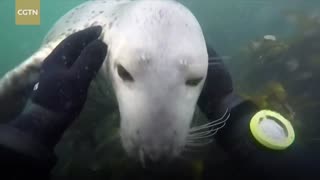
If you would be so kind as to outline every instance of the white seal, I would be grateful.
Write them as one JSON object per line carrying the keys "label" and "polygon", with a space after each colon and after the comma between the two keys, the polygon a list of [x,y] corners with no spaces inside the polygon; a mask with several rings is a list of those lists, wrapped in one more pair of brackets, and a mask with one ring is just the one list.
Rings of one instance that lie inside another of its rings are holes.
{"label": "white seal", "polygon": [[122,144],[128,155],[143,160],[147,158],[156,161],[163,158],[167,159],[178,156],[190,142],[194,143],[190,137],[191,124],[197,101],[205,81],[208,65],[208,55],[205,41],[201,27],[194,15],[184,5],[172,0],[139,0],[135,1],[123,0],[98,0],[86,2],[74,8],[61,18],[56,23],[45,38],[42,46],[36,53],[20,65],[8,73],[2,80],[0,86],[0,97],[13,89],[22,88],[37,79],[41,62],[59,43],[69,35],[73,33],[91,26],[100,25],[104,28],[100,38],[109,46],[107,56],[98,74],[103,80],[98,83],[111,83],[115,93],[121,118],[120,133]]}

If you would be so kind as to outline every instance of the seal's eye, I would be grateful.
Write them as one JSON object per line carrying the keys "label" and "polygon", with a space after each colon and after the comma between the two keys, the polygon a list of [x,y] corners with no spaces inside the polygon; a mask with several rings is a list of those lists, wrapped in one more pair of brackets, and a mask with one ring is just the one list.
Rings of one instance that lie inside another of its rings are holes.
{"label": "seal's eye", "polygon": [[186,85],[191,86],[196,86],[201,82],[202,78],[201,76],[200,78],[196,78],[190,79],[186,81]]}
{"label": "seal's eye", "polygon": [[117,70],[119,75],[124,81],[128,81],[133,82],[134,80],[133,78],[127,70],[121,65],[117,65]]}

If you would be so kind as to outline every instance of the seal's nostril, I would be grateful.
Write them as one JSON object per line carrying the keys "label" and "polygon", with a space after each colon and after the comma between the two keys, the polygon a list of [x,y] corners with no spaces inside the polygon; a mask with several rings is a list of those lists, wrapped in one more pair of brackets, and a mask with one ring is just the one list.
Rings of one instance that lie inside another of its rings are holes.
{"label": "seal's nostril", "polygon": [[[145,164],[145,168],[152,169],[160,169],[167,166],[168,162],[169,162],[165,156],[160,156],[156,155],[152,156],[151,154],[147,155],[146,153],[144,160]],[[155,160],[155,157],[159,157],[157,158]]]}

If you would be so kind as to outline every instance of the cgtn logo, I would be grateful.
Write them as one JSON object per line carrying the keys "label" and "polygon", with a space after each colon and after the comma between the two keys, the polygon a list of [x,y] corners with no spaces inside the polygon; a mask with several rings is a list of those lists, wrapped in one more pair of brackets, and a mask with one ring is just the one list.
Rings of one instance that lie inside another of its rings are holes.
{"label": "cgtn logo", "polygon": [[38,16],[40,14],[38,9],[18,9],[17,12],[18,15],[23,16]]}
{"label": "cgtn logo", "polygon": [[16,16],[16,25],[40,25],[40,0],[16,0],[16,8],[15,6],[16,12],[15,11]]}

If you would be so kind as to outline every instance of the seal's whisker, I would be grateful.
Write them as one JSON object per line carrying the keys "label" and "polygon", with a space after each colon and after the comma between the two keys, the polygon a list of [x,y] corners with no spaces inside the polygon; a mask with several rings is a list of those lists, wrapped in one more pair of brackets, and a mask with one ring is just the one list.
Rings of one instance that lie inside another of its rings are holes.
{"label": "seal's whisker", "polygon": [[210,131],[204,132],[207,134],[197,135],[198,134],[194,135],[194,134],[187,136],[187,143],[193,142],[197,143],[202,141],[207,140],[214,136],[218,131],[219,129],[223,128],[225,124],[223,124],[223,125],[217,128],[209,130]]}
{"label": "seal's whisker", "polygon": [[205,130],[204,132],[200,132],[192,133],[188,134],[187,138],[188,137],[203,136],[207,135],[214,131],[214,128],[213,128],[209,130]]}
{"label": "seal's whisker", "polygon": [[224,127],[226,123],[225,122],[220,124],[222,124],[222,125],[218,127],[212,128],[210,130],[206,130],[203,132],[192,133],[187,136],[187,138],[203,138],[207,136],[211,137],[211,135],[209,134],[215,133],[213,134],[217,133],[218,130]]}
{"label": "seal's whisker", "polygon": [[190,129],[190,132],[198,131],[198,130],[209,127],[211,125],[212,125],[222,122],[226,121],[229,117],[228,116],[225,120],[225,117],[228,113],[229,115],[228,110],[228,108],[221,118],[215,120],[205,124],[199,126],[195,126]]}
{"label": "seal's whisker", "polygon": [[[187,136],[203,136],[207,135],[213,131],[215,131],[225,126],[226,122],[224,121],[225,122],[221,122],[217,124],[209,126],[209,127],[201,129],[201,132],[200,130],[196,132],[188,132],[191,133]],[[218,126],[218,127],[216,127],[214,126]],[[221,125],[219,126],[217,125]]]}
{"label": "seal's whisker", "polygon": [[196,142],[188,141],[187,140],[186,147],[198,147],[207,145],[213,142],[213,139],[209,139],[203,142]]}
{"label": "seal's whisker", "polygon": [[230,113],[228,113],[228,109],[225,114],[220,118],[219,119],[209,123],[194,128],[190,130],[186,140],[186,147],[195,147],[204,146],[209,144],[214,140],[210,138],[215,135],[218,131],[220,129],[224,127],[226,123],[226,122],[230,116]]}
{"label": "seal's whisker", "polygon": [[198,136],[200,135],[194,136],[188,136],[187,139],[190,140],[194,140],[208,138],[213,136],[219,131],[216,129],[212,129],[214,130],[210,130],[210,133],[206,135]]}
{"label": "seal's whisker", "polygon": [[226,111],[221,118],[215,120],[205,124],[198,126],[194,126],[196,127],[200,127],[208,125],[213,124],[224,119],[224,118],[227,113],[227,111]]}
{"label": "seal's whisker", "polygon": [[228,114],[228,115],[223,121],[212,123],[214,124],[210,123],[206,124],[203,126],[203,125],[200,127],[194,127],[189,130],[190,133],[195,133],[193,132],[199,131],[201,130],[210,128],[221,124],[225,124],[228,119],[230,116],[230,114]]}

